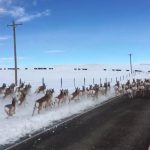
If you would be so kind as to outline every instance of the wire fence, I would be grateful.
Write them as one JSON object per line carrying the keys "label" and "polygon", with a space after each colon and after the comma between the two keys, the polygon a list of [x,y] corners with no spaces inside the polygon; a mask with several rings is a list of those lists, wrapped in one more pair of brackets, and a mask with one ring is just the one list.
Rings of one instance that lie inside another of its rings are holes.
{"label": "wire fence", "polygon": [[[43,81],[46,84],[47,88],[55,88],[55,90],[58,90],[63,88],[65,89],[66,88],[70,90],[74,90],[77,87],[82,88],[80,87],[84,86],[88,87],[90,85],[99,84],[103,84],[106,82],[110,82],[111,85],[113,85],[117,82],[115,81],[121,81],[119,82],[124,83],[128,80],[132,80],[134,78],[144,78],[148,76],[148,74],[140,73],[135,73],[131,75],[129,72],[123,71],[118,72],[108,71],[103,71],[99,70],[93,71],[61,71],[41,70],[43,71],[35,70],[26,70],[22,71],[18,71],[18,83],[21,82],[25,82],[26,84],[30,83],[32,85],[33,89],[35,89],[39,86],[42,85]],[[1,71],[0,78],[2,77],[1,81],[0,79],[0,84],[6,83],[8,85],[14,82],[14,72],[12,71]]]}

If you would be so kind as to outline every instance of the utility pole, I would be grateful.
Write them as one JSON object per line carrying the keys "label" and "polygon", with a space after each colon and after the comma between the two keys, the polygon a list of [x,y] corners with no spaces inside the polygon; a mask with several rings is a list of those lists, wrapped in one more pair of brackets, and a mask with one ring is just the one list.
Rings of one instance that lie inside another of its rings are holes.
{"label": "utility pole", "polygon": [[130,69],[132,75],[132,54],[129,54],[130,58]]}
{"label": "utility pole", "polygon": [[18,82],[17,84],[17,58],[16,45],[16,27],[19,25],[23,25],[20,23],[15,23],[15,21],[12,21],[12,24],[7,25],[8,27],[12,27],[13,29],[13,34],[14,48],[14,57],[15,71],[15,84],[17,87]]}

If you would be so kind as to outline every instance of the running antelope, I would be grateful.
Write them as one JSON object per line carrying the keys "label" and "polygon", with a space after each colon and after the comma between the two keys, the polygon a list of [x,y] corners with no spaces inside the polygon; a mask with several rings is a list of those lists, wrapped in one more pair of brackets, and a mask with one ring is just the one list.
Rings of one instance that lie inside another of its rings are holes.
{"label": "running antelope", "polygon": [[80,90],[81,96],[84,97],[85,97],[86,91],[86,90],[85,86],[82,86],[82,90]]}
{"label": "running antelope", "polygon": [[56,97],[55,98],[56,101],[59,101],[57,102],[59,107],[60,103],[62,103],[60,104],[64,103],[67,97],[69,92],[68,92],[67,88],[66,90],[61,89],[60,92],[60,94]]}
{"label": "running antelope", "polygon": [[46,88],[46,86],[44,82],[43,85],[38,87],[38,89],[34,92],[37,93],[43,92],[43,94]]}
{"label": "running antelope", "polygon": [[16,98],[12,98],[12,103],[10,104],[5,105],[4,109],[6,113],[8,116],[13,116],[11,115],[15,114],[16,102]]}
{"label": "running antelope", "polygon": [[85,89],[87,90],[87,95],[88,99],[89,97],[93,97],[95,94],[95,90],[94,90],[92,85],[89,85],[89,88]]}
{"label": "running antelope", "polygon": [[70,95],[72,95],[71,99],[68,101],[70,102],[70,100],[73,100],[76,98],[78,98],[76,100],[79,100],[80,94],[80,88],[76,88],[74,92]]}
{"label": "running antelope", "polygon": [[24,87],[24,83],[21,83],[17,88],[16,86],[15,92],[20,92],[20,90]]}
{"label": "running antelope", "polygon": [[0,93],[4,91],[3,90],[6,88],[6,84],[4,82],[3,84],[0,88]]}
{"label": "running antelope", "polygon": [[93,96],[93,100],[98,99],[99,94],[99,90],[100,88],[98,84],[94,84],[96,85],[93,87],[94,92],[95,91]]}
{"label": "running antelope", "polygon": [[13,82],[9,87],[5,89],[4,94],[4,98],[9,95],[13,93],[14,91],[15,84]]}
{"label": "running antelope", "polygon": [[26,93],[24,91],[20,91],[20,92],[18,100],[18,105],[22,105],[23,101],[24,102],[26,98]]}
{"label": "running antelope", "polygon": [[35,103],[32,115],[33,116],[36,109],[38,109],[38,115],[42,109],[48,107],[46,106],[50,106],[50,102],[51,103],[54,91],[54,89],[50,89],[52,90],[47,90],[45,96],[44,96],[41,98],[35,101]]}
{"label": "running antelope", "polygon": [[127,97],[131,99],[133,99],[133,94],[132,87],[129,87],[126,91]]}
{"label": "running antelope", "polygon": [[30,83],[26,85],[24,85],[26,86],[19,91],[21,92],[25,92],[23,93],[28,94],[29,90],[30,92],[31,87]]}

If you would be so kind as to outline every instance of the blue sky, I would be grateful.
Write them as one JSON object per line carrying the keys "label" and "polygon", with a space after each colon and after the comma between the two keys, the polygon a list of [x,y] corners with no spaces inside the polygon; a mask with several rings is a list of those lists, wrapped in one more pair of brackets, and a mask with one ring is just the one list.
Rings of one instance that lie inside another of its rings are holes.
{"label": "blue sky", "polygon": [[55,64],[129,64],[129,53],[133,53],[133,63],[137,64],[140,63],[150,63],[150,4],[150,0],[29,0],[0,0],[0,64],[6,66],[13,66],[13,48],[12,29],[6,25],[14,21],[23,23],[23,25],[17,27],[17,44],[18,66],[24,66],[48,65]]}

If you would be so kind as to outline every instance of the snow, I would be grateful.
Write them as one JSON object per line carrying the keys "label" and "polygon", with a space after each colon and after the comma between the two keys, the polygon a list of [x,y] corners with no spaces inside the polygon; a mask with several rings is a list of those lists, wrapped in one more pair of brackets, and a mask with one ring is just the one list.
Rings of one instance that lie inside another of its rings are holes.
{"label": "snow", "polygon": [[[55,124],[53,123],[62,119],[66,118],[75,114],[81,113],[85,110],[102,103],[110,98],[115,96],[113,90],[106,96],[102,96],[97,100],[83,98],[76,102],[73,101],[70,103],[67,102],[61,106],[56,106],[52,108],[48,108],[47,110],[42,110],[40,114],[36,112],[34,116],[32,116],[33,109],[35,101],[36,100],[44,95],[43,93],[37,94],[34,93],[38,86],[42,85],[42,79],[43,77],[48,89],[49,88],[54,88],[55,90],[54,97],[58,95],[59,91],[61,87],[60,81],[62,77],[62,88],[68,88],[71,94],[75,89],[74,84],[74,78],[75,80],[75,86],[81,88],[84,83],[84,77],[85,79],[85,85],[88,86],[93,83],[93,77],[94,79],[94,83],[100,84],[100,78],[103,84],[106,80],[111,82],[111,85],[114,85],[115,82],[121,78],[122,83],[126,82],[128,79],[137,78],[149,78],[150,76],[149,69],[150,71],[150,66],[138,65],[134,66],[134,69],[141,70],[143,71],[141,73],[137,73],[132,76],[125,70],[129,70],[129,65],[95,65],[67,65],[51,66],[55,69],[51,70],[34,70],[32,67],[27,70],[21,69],[18,72],[18,78],[22,80],[22,82],[31,83],[32,87],[31,91],[27,96],[25,105],[17,106],[16,110],[16,114],[13,116],[8,118],[4,110],[4,105],[11,103],[11,96],[7,97],[4,100],[1,93],[0,98],[0,146],[14,142],[20,138],[46,127]],[[10,70],[0,70],[0,86],[4,81],[8,85],[14,81],[14,71]],[[112,69],[120,69],[123,71],[112,71]],[[81,70],[85,68],[88,70]],[[104,69],[108,69],[105,72]],[[75,67],[77,70],[74,70]]]}

